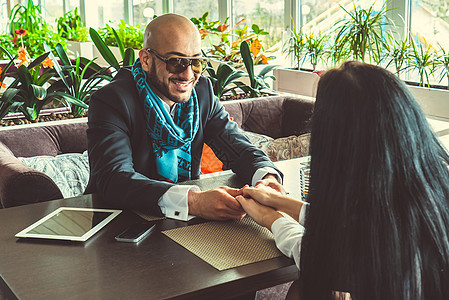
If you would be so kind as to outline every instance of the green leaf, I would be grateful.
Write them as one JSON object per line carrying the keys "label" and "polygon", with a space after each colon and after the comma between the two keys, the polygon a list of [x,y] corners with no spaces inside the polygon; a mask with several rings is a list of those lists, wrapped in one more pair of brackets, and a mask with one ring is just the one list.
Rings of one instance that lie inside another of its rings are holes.
{"label": "green leaf", "polygon": [[265,75],[274,69],[278,67],[277,65],[268,65],[262,69],[259,73],[258,76],[264,77]]}
{"label": "green leaf", "polygon": [[135,58],[135,54],[134,49],[128,48],[127,50],[126,48],[125,55],[123,57],[123,66],[130,66],[134,64]]}
{"label": "green leaf", "polygon": [[47,52],[43,54],[38,57],[32,62],[30,64],[28,67],[28,69],[30,69],[34,68],[34,67],[39,65],[49,56],[50,52]]}
{"label": "green leaf", "polygon": [[98,50],[102,56],[106,61],[111,66],[118,71],[120,68],[120,66],[117,60],[112,52],[109,48],[101,38],[96,30],[90,27],[89,32],[92,40]]}
{"label": "green leaf", "polygon": [[255,86],[254,70],[253,59],[252,59],[250,50],[247,42],[243,41],[240,46],[240,50],[241,54],[243,60],[251,83],[251,87]]}
{"label": "green leaf", "polygon": [[32,82],[32,78],[28,68],[23,65],[22,65],[17,69],[17,73],[19,77],[19,81],[25,86],[25,88],[30,86]]}
{"label": "green leaf", "polygon": [[0,49],[8,56],[10,60],[14,60],[15,57],[11,54],[4,48],[1,46],[0,45]]}
{"label": "green leaf", "polygon": [[41,101],[44,100],[47,95],[47,92],[45,88],[44,87],[33,84],[31,84],[31,86],[33,93],[34,97]]}
{"label": "green leaf", "polygon": [[122,58],[123,59],[125,55],[125,52],[123,43],[117,33],[115,29],[112,28],[113,33],[117,44]]}
{"label": "green leaf", "polygon": [[66,66],[70,66],[72,65],[70,60],[68,57],[66,52],[63,47],[59,42],[55,47],[56,53],[57,51],[58,56],[61,60],[62,64]]}
{"label": "green leaf", "polygon": [[53,97],[57,96],[61,97],[69,103],[69,104],[74,105],[81,107],[85,109],[88,109],[88,105],[71,95],[61,92],[55,92],[50,96]]}

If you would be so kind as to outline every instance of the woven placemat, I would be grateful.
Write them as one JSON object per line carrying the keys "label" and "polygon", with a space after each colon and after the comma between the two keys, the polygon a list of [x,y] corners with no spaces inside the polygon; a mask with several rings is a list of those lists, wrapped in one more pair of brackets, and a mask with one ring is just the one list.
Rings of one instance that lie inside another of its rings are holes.
{"label": "woven placemat", "polygon": [[250,217],[247,216],[240,221],[214,222],[209,222],[163,231],[162,233],[220,271],[248,264],[281,256],[282,254],[276,247],[272,234],[269,230],[255,223]]}

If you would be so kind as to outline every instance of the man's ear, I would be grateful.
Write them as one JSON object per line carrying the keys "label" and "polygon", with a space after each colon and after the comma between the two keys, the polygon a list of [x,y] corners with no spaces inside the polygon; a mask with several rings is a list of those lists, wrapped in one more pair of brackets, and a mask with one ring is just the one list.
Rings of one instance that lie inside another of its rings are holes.
{"label": "man's ear", "polygon": [[151,54],[146,50],[145,49],[141,49],[139,52],[139,56],[143,71],[149,72],[151,68],[151,65],[153,61],[151,58]]}

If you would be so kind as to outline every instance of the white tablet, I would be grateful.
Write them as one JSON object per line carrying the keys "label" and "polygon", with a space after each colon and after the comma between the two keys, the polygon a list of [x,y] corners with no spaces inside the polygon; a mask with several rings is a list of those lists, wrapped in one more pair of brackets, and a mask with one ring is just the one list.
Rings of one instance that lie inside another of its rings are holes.
{"label": "white tablet", "polygon": [[85,241],[102,228],[120,213],[122,210],[83,208],[65,207],[61,207],[38,221],[29,226],[15,235],[15,237],[26,238],[39,238],[65,240],[76,241]]}

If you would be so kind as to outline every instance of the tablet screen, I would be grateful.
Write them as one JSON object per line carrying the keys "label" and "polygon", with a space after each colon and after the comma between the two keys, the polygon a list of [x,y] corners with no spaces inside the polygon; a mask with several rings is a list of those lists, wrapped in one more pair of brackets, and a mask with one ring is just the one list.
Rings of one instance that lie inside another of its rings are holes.
{"label": "tablet screen", "polygon": [[14,236],[16,237],[29,238],[39,238],[56,239],[78,241],[85,241],[108,223],[120,213],[121,210],[83,208],[61,207],[23,230]]}

